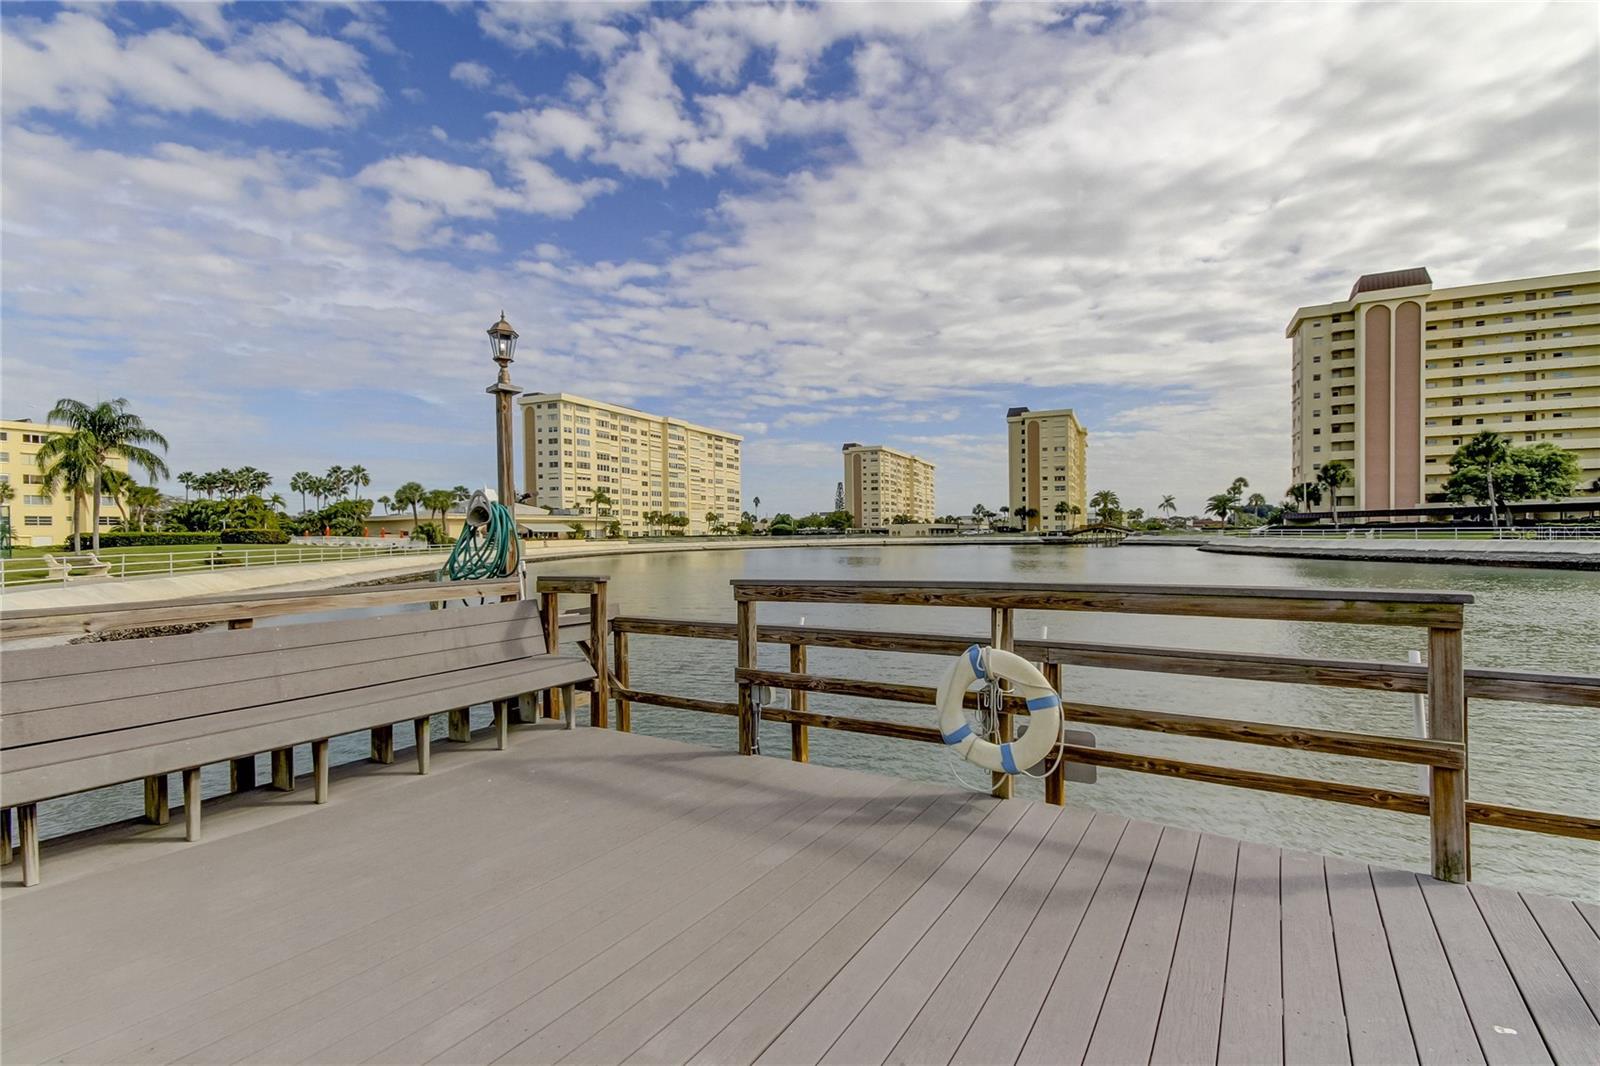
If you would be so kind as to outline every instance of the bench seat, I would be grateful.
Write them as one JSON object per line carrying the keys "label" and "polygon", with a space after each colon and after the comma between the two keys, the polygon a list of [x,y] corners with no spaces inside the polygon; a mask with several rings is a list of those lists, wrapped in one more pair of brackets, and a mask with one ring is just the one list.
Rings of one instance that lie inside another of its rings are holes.
{"label": "bench seat", "polygon": [[521,602],[431,611],[411,611],[371,618],[9,652],[0,689],[0,808],[26,810],[43,800],[142,779],[164,792],[167,773],[193,771],[198,788],[198,767],[313,744],[321,800],[325,791],[327,738],[373,729],[375,753],[396,722],[417,722],[420,767],[426,772],[425,727],[429,715],[449,711],[462,716],[472,704],[495,703],[502,742],[511,701],[552,688],[566,689],[595,677],[584,656],[547,654],[538,604]]}

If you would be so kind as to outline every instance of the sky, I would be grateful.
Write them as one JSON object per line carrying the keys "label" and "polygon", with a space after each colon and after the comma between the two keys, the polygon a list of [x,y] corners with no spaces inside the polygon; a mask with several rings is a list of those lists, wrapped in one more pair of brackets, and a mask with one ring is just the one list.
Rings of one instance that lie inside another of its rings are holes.
{"label": "sky", "polygon": [[1073,407],[1089,430],[1088,484],[1151,511],[1166,493],[1188,514],[1239,475],[1274,500],[1289,483],[1289,316],[1297,306],[1341,300],[1360,273],[1426,265],[1438,286],[1600,267],[1600,27],[1593,4],[1504,4],[504,4],[6,4],[0,14],[0,415],[41,419],[57,398],[124,398],[170,439],[172,471],[251,465],[271,471],[282,494],[293,471],[363,464],[380,494],[412,478],[433,487],[493,481],[488,328],[503,310],[522,335],[512,380],[527,391],[566,391],[687,419],[745,436],[744,494],[765,512],[830,509],[845,441],[890,444],[934,460],[940,513],[1005,503],[1005,409]]}

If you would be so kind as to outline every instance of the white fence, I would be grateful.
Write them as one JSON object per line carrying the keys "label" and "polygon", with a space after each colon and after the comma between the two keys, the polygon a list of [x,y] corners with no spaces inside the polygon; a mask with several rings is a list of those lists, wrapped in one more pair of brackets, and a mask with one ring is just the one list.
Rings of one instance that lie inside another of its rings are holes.
{"label": "white fence", "polygon": [[[420,542],[414,547],[403,541],[391,541],[383,545],[220,545],[197,548],[180,548],[159,552],[105,548],[96,557],[110,568],[99,580],[168,575],[190,572],[257,568],[267,566],[385,557],[426,557],[447,555],[449,547],[434,547]],[[43,556],[36,555],[0,560],[0,586],[96,579],[83,567],[75,567],[66,578],[52,573]],[[58,560],[84,559],[91,553],[87,550],[78,553],[64,551],[48,553]]]}

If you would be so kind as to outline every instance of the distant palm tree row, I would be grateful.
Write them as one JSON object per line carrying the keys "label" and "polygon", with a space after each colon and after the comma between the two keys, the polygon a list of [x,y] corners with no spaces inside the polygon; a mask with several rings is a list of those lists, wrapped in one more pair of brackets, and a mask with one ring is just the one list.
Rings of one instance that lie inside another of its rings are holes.
{"label": "distant palm tree row", "polygon": [[325,475],[317,476],[308,471],[298,471],[290,478],[289,485],[291,491],[300,494],[302,501],[302,511],[307,511],[306,500],[308,496],[315,500],[319,510],[325,501],[348,498],[353,494],[355,500],[361,500],[360,489],[371,484],[371,478],[366,468],[358,464],[348,468],[336,465],[330,467]]}
{"label": "distant palm tree row", "polygon": [[186,502],[191,491],[208,499],[220,494],[224,499],[233,499],[243,496],[254,495],[263,496],[273,480],[271,474],[250,465],[236,469],[223,468],[216,471],[197,474],[189,471],[181,472],[173,479],[184,487]]}

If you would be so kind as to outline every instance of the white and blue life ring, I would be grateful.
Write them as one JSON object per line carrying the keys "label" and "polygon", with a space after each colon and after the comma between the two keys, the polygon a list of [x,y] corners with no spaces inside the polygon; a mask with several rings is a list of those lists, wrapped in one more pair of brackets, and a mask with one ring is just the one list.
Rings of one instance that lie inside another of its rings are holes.
{"label": "white and blue life ring", "polygon": [[[1034,665],[1011,652],[974,645],[952,662],[938,686],[939,727],[945,743],[966,760],[991,771],[1017,774],[1047,759],[1060,737],[1063,712],[1058,694]],[[1009,681],[1013,691],[1024,698],[1030,713],[1028,723],[1021,737],[1008,743],[996,744],[976,734],[964,708],[964,698],[974,682]]]}

